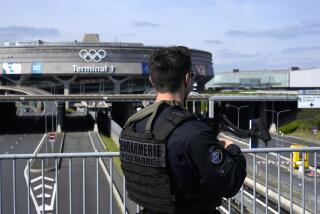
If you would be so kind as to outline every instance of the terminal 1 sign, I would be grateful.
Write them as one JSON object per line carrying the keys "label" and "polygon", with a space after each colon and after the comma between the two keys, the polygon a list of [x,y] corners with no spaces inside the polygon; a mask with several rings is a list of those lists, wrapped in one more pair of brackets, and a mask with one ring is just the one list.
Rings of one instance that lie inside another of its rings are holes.
{"label": "terminal 1 sign", "polygon": [[93,66],[95,65],[89,66],[84,66],[72,65],[73,69],[73,72],[80,73],[114,73],[115,71],[115,69],[113,65],[109,66],[108,65],[100,66]]}
{"label": "terminal 1 sign", "polygon": [[[103,59],[107,57],[107,54],[105,50],[101,49],[95,50],[97,49],[82,49],[79,51],[79,55],[81,59],[82,58],[84,62],[89,63],[100,63]],[[78,73],[107,73],[111,74],[115,72],[115,67],[112,65],[95,66],[94,64],[90,66],[86,66],[72,65],[73,71],[73,72]]]}

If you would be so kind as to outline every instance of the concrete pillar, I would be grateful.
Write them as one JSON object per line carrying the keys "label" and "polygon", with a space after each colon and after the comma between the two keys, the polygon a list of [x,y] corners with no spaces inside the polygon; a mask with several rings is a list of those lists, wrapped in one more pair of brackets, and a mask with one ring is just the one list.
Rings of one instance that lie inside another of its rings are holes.
{"label": "concrete pillar", "polygon": [[61,102],[57,102],[57,131],[58,133],[62,131],[63,130],[63,126],[65,117],[65,103]]}
{"label": "concrete pillar", "polygon": [[195,101],[194,103],[195,113],[197,114],[201,114],[201,102],[199,101]]}
{"label": "concrete pillar", "polygon": [[114,94],[120,94],[121,92],[121,83],[117,82],[114,82]]}
{"label": "concrete pillar", "polygon": [[[69,82],[65,82],[64,85],[64,95],[69,95],[70,93],[70,83]],[[68,103],[68,101],[66,101],[65,104],[65,108],[68,109],[69,108]]]}
{"label": "concrete pillar", "polygon": [[187,110],[188,112],[193,113],[193,101],[187,101]]}
{"label": "concrete pillar", "polygon": [[125,102],[115,102],[113,103],[112,104],[112,110],[111,114],[113,119],[121,126],[123,126],[125,122],[130,116],[134,114],[135,111],[133,103]]}
{"label": "concrete pillar", "polygon": [[215,112],[214,105],[214,101],[215,100],[211,99],[209,101],[208,112],[209,110],[209,118],[214,118],[214,110]]}
{"label": "concrete pillar", "polygon": [[[53,77],[64,85],[64,95],[69,95],[70,93],[70,86],[71,82],[77,78],[77,76],[72,77],[72,78],[67,80],[63,80],[61,79],[56,76]],[[67,110],[68,106],[68,101],[66,101],[65,109],[66,108]]]}
{"label": "concrete pillar", "polygon": [[267,118],[266,117],[266,111],[265,110],[267,107],[265,100],[264,102],[259,102],[259,117],[261,117],[265,122]]}
{"label": "concrete pillar", "polygon": [[18,86],[21,86],[25,79],[26,81],[27,77],[25,76],[19,76],[21,77],[17,80],[14,80],[7,76],[2,76],[5,78],[9,81]]}
{"label": "concrete pillar", "polygon": [[115,77],[109,76],[108,75],[109,80],[114,84],[114,94],[120,94],[121,92],[121,84],[126,81],[132,78],[130,77],[132,76],[128,76],[120,80],[113,78]]}

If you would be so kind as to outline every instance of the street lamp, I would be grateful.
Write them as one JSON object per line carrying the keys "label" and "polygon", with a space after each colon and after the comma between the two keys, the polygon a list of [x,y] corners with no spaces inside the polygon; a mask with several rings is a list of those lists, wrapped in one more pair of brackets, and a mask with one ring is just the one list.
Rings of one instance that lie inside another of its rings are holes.
{"label": "street lamp", "polygon": [[[276,117],[277,121],[276,127],[277,135],[278,135],[279,120],[279,117],[281,113],[292,111],[290,109],[282,110],[283,111],[278,111],[278,112],[273,110],[267,109],[264,110],[267,111],[268,111],[276,114],[277,118]],[[277,139],[276,143],[278,144],[278,136]]]}
{"label": "street lamp", "polygon": [[235,106],[227,103],[226,105],[227,109],[229,107],[236,108],[237,110],[237,126],[239,129],[239,121],[240,115],[239,117],[241,108],[245,108],[250,106],[246,105],[242,106]]}
{"label": "street lamp", "polygon": [[282,113],[292,111],[290,109],[282,110],[283,111],[278,111],[278,112],[273,110],[267,109],[264,110],[267,111],[268,111],[276,114],[277,118],[277,122],[276,129],[278,134],[279,120],[279,115]]}

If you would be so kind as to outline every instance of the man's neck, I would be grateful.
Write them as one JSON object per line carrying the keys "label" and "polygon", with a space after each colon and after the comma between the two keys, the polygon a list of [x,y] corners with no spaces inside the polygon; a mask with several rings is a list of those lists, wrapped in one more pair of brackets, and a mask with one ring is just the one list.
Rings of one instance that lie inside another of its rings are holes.
{"label": "man's neck", "polygon": [[184,103],[184,99],[183,96],[182,97],[180,93],[159,93],[161,92],[157,93],[156,101],[154,102],[159,102],[163,100],[172,101],[174,100],[180,102],[180,103]]}

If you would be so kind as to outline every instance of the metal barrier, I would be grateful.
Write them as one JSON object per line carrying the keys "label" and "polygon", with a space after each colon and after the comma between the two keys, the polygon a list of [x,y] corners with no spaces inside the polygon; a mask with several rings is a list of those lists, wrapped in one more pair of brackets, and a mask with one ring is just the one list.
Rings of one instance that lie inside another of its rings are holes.
{"label": "metal barrier", "polygon": [[[129,202],[126,196],[125,179],[116,180],[116,173],[113,169],[114,163],[113,158],[119,157],[119,152],[105,152],[101,153],[73,153],[29,154],[14,154],[0,155],[0,213],[26,213],[114,213],[112,211],[133,213],[139,211],[140,207],[135,205],[129,209]],[[317,213],[317,194],[319,170],[317,170],[320,151],[320,147],[312,148],[277,148],[243,149],[247,160],[247,177],[243,186],[237,195],[231,199],[224,199],[224,204],[219,209],[227,213],[244,213],[248,211],[254,213],[264,212],[269,213],[281,213],[285,211],[292,213]],[[300,170],[293,170],[292,152],[301,152],[303,161],[306,152],[310,152],[310,168],[305,170],[305,165],[301,164]],[[119,203],[116,207],[115,198]]]}
{"label": "metal barrier", "polygon": [[[241,149],[245,154],[247,161],[247,177],[243,186],[238,194],[232,199],[224,200],[225,205],[219,208],[224,212],[231,213],[236,210],[241,213],[248,211],[254,213],[306,213],[318,213],[318,197],[317,190],[319,187],[317,176],[318,178],[320,171],[317,167],[320,165],[318,157],[320,154],[320,147],[311,147],[307,148],[269,148],[247,149]],[[300,165],[299,170],[293,169],[293,153],[299,152],[302,158]],[[307,170],[304,163],[307,152],[310,156],[310,166]]]}
{"label": "metal barrier", "polygon": [[[114,200],[113,161],[113,157],[119,157],[119,152],[104,152],[102,153],[59,153],[37,154],[14,154],[0,155],[0,213],[92,213],[92,209],[97,213],[105,213],[107,209],[110,214],[114,212]],[[105,201],[101,202],[102,198],[106,200],[108,194],[108,203]],[[103,162],[102,158],[106,158],[107,162]],[[105,177],[102,177],[101,173],[105,173]],[[107,183],[108,181],[109,185],[100,186]]]}

